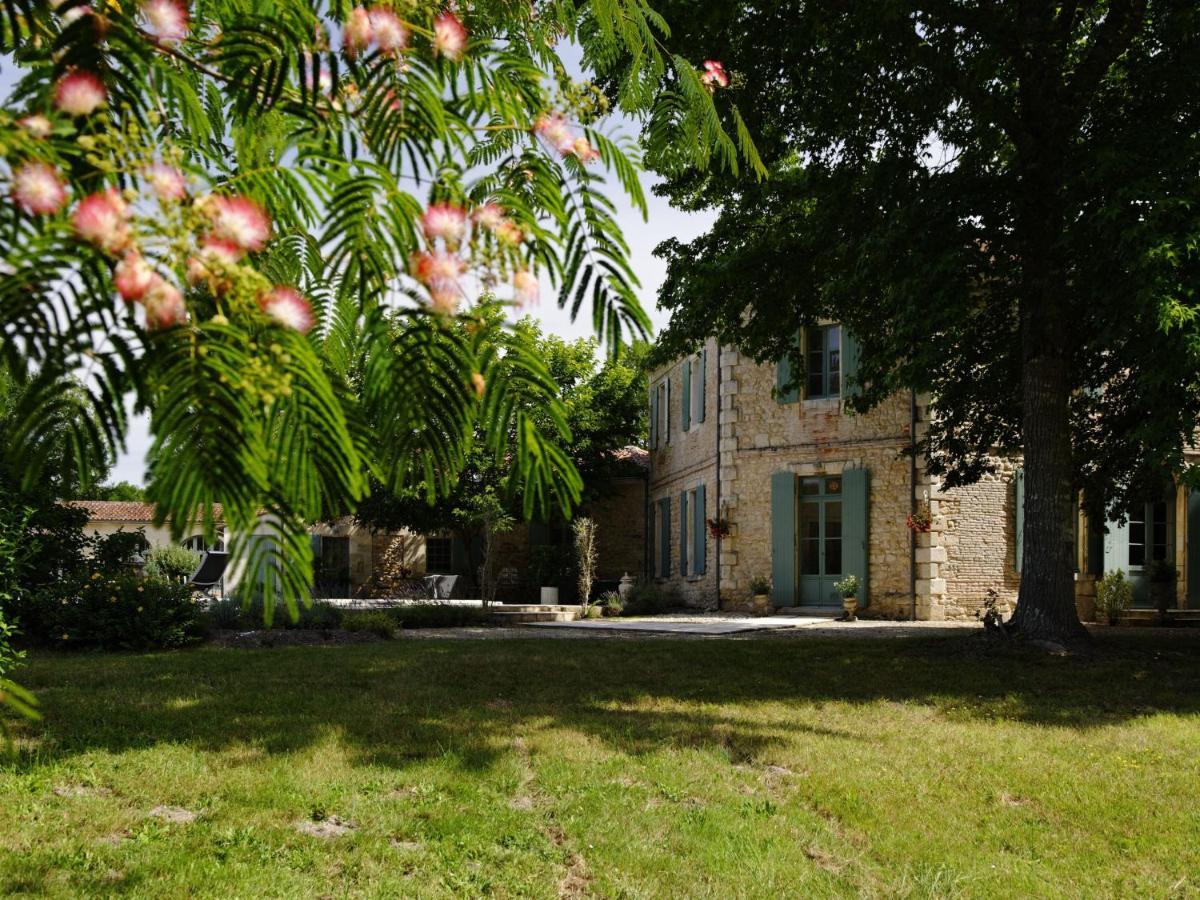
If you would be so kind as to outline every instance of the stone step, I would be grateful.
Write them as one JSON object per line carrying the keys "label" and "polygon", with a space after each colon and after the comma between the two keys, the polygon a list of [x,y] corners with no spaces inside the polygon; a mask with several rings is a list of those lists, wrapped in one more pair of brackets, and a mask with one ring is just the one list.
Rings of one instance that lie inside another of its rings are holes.
{"label": "stone step", "polygon": [[[1129,625],[1158,625],[1162,621],[1158,610],[1140,608],[1127,610],[1118,620],[1118,624]],[[1200,626],[1200,609],[1171,609],[1166,612],[1166,624],[1173,625]]]}
{"label": "stone step", "polygon": [[490,611],[490,618],[495,624],[508,625],[547,622],[567,622],[576,620],[579,616],[579,607],[549,606],[541,607],[534,605],[514,609],[506,607],[496,608]]}
{"label": "stone step", "polygon": [[513,604],[505,603],[491,607],[492,611],[503,612],[569,612],[578,614],[582,612],[580,605],[546,604]]}

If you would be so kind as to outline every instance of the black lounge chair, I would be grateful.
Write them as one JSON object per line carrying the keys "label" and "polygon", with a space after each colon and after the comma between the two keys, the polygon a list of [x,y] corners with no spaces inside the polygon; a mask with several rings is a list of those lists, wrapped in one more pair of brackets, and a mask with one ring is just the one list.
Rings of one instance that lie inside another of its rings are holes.
{"label": "black lounge chair", "polygon": [[229,553],[222,551],[204,551],[197,569],[189,579],[189,584],[195,592],[211,598],[213,589],[217,588],[217,598],[223,596],[223,577],[229,561]]}

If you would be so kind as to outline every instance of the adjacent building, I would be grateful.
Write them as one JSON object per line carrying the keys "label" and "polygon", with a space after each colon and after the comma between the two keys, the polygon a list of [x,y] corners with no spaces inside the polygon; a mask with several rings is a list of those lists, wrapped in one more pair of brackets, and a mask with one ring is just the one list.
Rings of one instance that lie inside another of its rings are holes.
{"label": "adjacent building", "polygon": [[[804,370],[793,380],[788,361],[765,366],[712,339],[691,355],[651,372],[647,573],[674,601],[695,607],[738,606],[750,600],[752,578],[770,577],[772,602],[778,607],[833,611],[841,606],[834,584],[850,573],[860,578],[859,602],[868,614],[902,618],[937,619],[973,617],[992,590],[1005,603],[1014,604],[1020,583],[1023,483],[1020,458],[995,457],[995,471],[969,487],[947,489],[912,451],[929,423],[929,397],[899,394],[864,416],[850,413],[846,402],[856,383],[858,352],[852,336],[834,322],[804,329],[799,337]],[[1099,526],[1080,514],[1077,530],[1077,592],[1082,614],[1090,614],[1096,576],[1113,569],[1124,569],[1135,583],[1135,605],[1150,605],[1150,574],[1173,565],[1178,577],[1173,586],[1175,607],[1200,606],[1200,495],[1179,486],[1130,510],[1127,523]]]}

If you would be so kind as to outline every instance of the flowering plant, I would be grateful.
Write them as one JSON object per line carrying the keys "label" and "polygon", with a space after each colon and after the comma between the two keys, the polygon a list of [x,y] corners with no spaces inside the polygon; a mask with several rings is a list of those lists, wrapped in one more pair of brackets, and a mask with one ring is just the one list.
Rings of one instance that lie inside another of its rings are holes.
{"label": "flowering plant", "polygon": [[728,520],[721,517],[709,518],[706,521],[711,537],[720,538],[730,535],[730,524]]}
{"label": "flowering plant", "polygon": [[[577,5],[461,4],[424,0],[356,6],[324,0],[190,5],[183,0],[5,2],[0,48],[21,72],[0,116],[0,235],[0,362],[33,381],[19,441],[30,480],[38,477],[36,424],[52,411],[72,419],[70,458],[109,459],[124,445],[130,406],[150,413],[152,492],[159,517],[180,531],[196,517],[211,539],[217,502],[234,537],[234,565],[248,564],[267,594],[268,615],[277,595],[293,607],[311,585],[312,559],[305,523],[354,509],[374,476],[390,490],[420,488],[439,496],[455,482],[477,435],[501,458],[505,435],[520,434],[506,488],[525,498],[526,512],[555,503],[565,515],[582,494],[578,473],[558,445],[567,418],[544,365],[494,311],[534,304],[545,282],[575,314],[588,297],[597,329],[610,343],[648,331],[627,249],[601,185],[609,174],[643,214],[647,208],[631,143],[606,127],[607,95],[593,85],[569,82],[555,42],[578,42],[595,75],[610,78],[626,114],[647,120],[648,151],[764,171],[746,134],[726,135],[715,104],[726,103],[729,77],[717,60],[700,69],[662,51],[660,20],[639,0]],[[536,424],[510,401],[515,389],[540,396],[551,416]],[[672,77],[681,86],[674,102],[649,105],[649,81]],[[446,327],[454,316],[471,324],[468,339]]]}
{"label": "flowering plant", "polygon": [[932,526],[932,517],[928,510],[918,509],[907,517],[906,524],[910,531],[918,533],[925,533],[930,531]]}

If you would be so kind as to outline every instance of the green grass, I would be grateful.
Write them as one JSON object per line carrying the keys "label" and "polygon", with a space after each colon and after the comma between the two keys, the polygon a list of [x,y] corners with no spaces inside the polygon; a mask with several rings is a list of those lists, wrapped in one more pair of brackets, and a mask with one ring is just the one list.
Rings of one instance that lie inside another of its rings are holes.
{"label": "green grass", "polygon": [[[208,649],[149,655],[38,655],[20,678],[38,693],[47,715],[42,725],[24,728],[22,757],[0,772],[0,894],[260,897],[265,896],[959,896],[1196,896],[1200,880],[1200,633],[1157,644],[1152,636],[1126,632],[1106,637],[1091,660],[984,652],[976,639],[675,641],[402,641],[357,646],[249,651]],[[298,832],[296,821],[334,815],[358,826],[346,836],[327,840]],[[146,814],[161,803],[201,813],[190,824],[167,824]]]}

